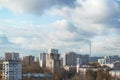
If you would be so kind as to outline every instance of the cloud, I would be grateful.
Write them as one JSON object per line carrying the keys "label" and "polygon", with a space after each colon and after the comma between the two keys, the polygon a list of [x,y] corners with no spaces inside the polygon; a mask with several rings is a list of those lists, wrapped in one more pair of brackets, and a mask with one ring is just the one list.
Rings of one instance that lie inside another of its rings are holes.
{"label": "cloud", "polygon": [[[16,12],[25,13],[37,15],[46,14],[50,16],[60,16],[64,19],[55,21],[53,23],[45,25],[38,25],[26,22],[28,23],[24,24],[20,24],[20,22],[15,28],[14,24],[11,26],[6,26],[4,27],[0,26],[0,30],[1,30],[6,33],[10,37],[10,41],[15,44],[18,45],[22,46],[22,48],[33,50],[37,50],[51,48],[59,48],[63,50],[68,50],[72,49],[88,53],[88,48],[89,50],[88,44],[90,40],[92,40],[94,45],[93,48],[94,46],[93,54],[101,53],[105,53],[112,50],[113,51],[108,53],[111,53],[115,51],[113,50],[120,50],[119,45],[119,39],[120,21],[118,20],[120,17],[120,4],[114,0],[33,0],[35,1],[29,0],[12,0],[14,1],[6,0],[1,0],[2,2],[1,4],[5,6],[1,6]],[[115,35],[116,38],[113,39],[111,38]],[[112,45],[107,45],[110,44]],[[115,52],[118,53],[120,52]]]}
{"label": "cloud", "polygon": [[[116,45],[114,45],[114,41],[110,42],[108,43],[107,41],[103,42],[100,42],[105,40],[105,39],[109,39],[111,41],[111,37],[107,38],[111,35],[112,38],[115,34],[116,35],[115,37],[120,37],[119,33],[120,27],[120,20],[119,22],[120,14],[120,4],[114,0],[77,0],[77,5],[74,9],[70,8],[63,7],[62,9],[52,8],[54,9],[52,9],[54,13],[53,15],[58,15],[58,14],[64,17],[66,19],[62,21],[57,21],[54,26],[56,26],[57,30],[57,31],[50,35],[50,38],[57,40],[57,39],[63,41],[67,43],[75,43],[72,45],[74,46],[76,45],[75,42],[78,41],[78,43],[77,44],[82,45],[81,43],[81,42],[85,42],[87,40],[89,43],[89,39],[90,40],[97,42],[96,41],[98,42],[94,44],[97,46],[93,49],[97,49],[93,52],[93,54],[102,53],[114,53],[118,54],[120,52],[113,52],[115,51],[110,52],[110,48],[120,50],[120,46],[116,48]],[[112,46],[108,45],[104,46],[105,43],[112,44]],[[105,52],[105,47],[108,48],[109,51]],[[85,49],[83,50],[87,49],[87,46],[85,46],[81,48]],[[97,39],[97,37],[100,37],[98,41]],[[119,41],[119,39],[116,39],[116,41]],[[86,45],[87,43],[86,44],[84,43],[83,45]],[[70,47],[69,45],[68,47]],[[104,37],[101,37],[102,36]]]}
{"label": "cloud", "polygon": [[69,42],[67,41],[73,42],[77,42],[84,41],[82,42],[87,42],[90,40],[87,38],[91,38],[94,34],[93,32],[88,32],[79,28],[72,23],[66,20],[59,20],[61,21],[56,21],[56,22],[52,24],[52,27],[53,25],[56,30],[57,31],[52,33],[48,36],[51,38],[54,38],[59,40]]}
{"label": "cloud", "polygon": [[[117,37],[112,37],[109,41],[109,39],[106,40],[107,46],[105,44],[104,48],[105,50],[110,51],[120,51],[120,37],[116,38]],[[108,36],[108,38],[109,38],[109,37]]]}
{"label": "cloud", "polygon": [[120,37],[117,37],[109,35],[109,36],[106,37],[106,36],[97,37],[96,39],[98,40],[93,40],[92,43],[92,51],[93,55],[98,55],[98,54],[102,56],[104,52],[104,55],[114,55],[112,54],[116,55],[119,54],[120,50]]}
{"label": "cloud", "polygon": [[2,45],[6,45],[13,44],[8,40],[7,36],[1,33],[0,34],[0,44]]}
{"label": "cloud", "polygon": [[6,0],[1,0],[1,1],[3,5],[3,7],[7,8],[15,12],[25,13],[29,13],[29,14],[33,13],[34,15],[34,13],[40,15],[38,14],[42,14],[45,10],[50,8],[54,6],[63,7],[63,6],[74,7],[75,5],[75,0],[33,0],[35,1],[31,0],[12,0],[14,1]]}

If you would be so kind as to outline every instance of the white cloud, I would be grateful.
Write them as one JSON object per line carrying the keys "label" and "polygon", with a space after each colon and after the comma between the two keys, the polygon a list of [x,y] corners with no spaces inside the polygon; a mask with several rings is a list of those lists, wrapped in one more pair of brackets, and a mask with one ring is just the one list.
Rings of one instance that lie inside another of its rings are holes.
{"label": "white cloud", "polygon": [[[0,30],[5,33],[10,37],[10,41],[17,45],[17,44],[21,44],[22,47],[27,49],[36,50],[40,50],[41,48],[45,49],[50,48],[59,48],[63,50],[71,50],[69,49],[81,51],[86,53],[90,53],[88,51],[88,46],[89,40],[93,40],[93,54],[100,53],[108,53],[108,52],[104,52],[107,50],[111,51],[110,48],[111,49],[116,49],[116,45],[118,50],[119,50],[120,45],[118,44],[119,40],[120,39],[116,37],[120,37],[116,30],[119,30],[120,25],[119,27],[120,22],[116,22],[119,15],[120,11],[119,5],[113,0],[77,0],[76,5],[76,7],[72,8],[70,6],[70,2],[66,2],[69,0],[64,0],[64,2],[61,8],[56,7],[56,5],[61,5],[58,3],[54,3],[54,0],[33,0],[35,1],[29,0],[15,0],[11,1],[7,0],[2,0],[4,6],[12,11],[23,13],[38,14],[40,14],[47,10],[46,13],[47,15],[52,14],[50,15],[54,16],[58,15],[64,18],[64,20],[59,20],[47,25],[36,25],[28,22],[24,24],[18,24],[17,27],[8,25],[0,26]],[[113,39],[109,36],[108,38],[108,35],[114,34],[113,33],[117,36]],[[69,3],[69,7],[64,5],[68,5],[65,3]],[[115,52],[113,50],[109,53]],[[72,0],[71,4],[72,4],[74,0]],[[10,24],[12,22],[6,22]],[[107,43],[109,45],[103,45]],[[52,8],[48,10],[49,7]],[[61,0],[62,3],[63,0]],[[96,38],[100,37],[99,38],[99,39]],[[116,52],[116,53],[120,53],[118,52]]]}

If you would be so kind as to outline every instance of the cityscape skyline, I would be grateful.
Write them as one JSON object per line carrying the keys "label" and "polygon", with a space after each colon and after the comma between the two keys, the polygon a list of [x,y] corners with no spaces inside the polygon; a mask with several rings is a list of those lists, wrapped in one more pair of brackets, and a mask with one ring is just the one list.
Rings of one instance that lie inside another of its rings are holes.
{"label": "cityscape skyline", "polygon": [[[91,56],[97,56],[114,55],[112,54],[119,55],[120,53],[120,22],[120,0],[67,0],[33,0],[35,1],[29,0],[19,0],[21,1],[16,0],[12,1],[6,0],[0,0],[0,56],[3,56],[5,52],[17,52],[21,54],[22,56],[29,55],[34,55],[38,57],[39,53],[46,52],[46,50],[51,48],[55,48],[59,49],[60,53],[63,55],[64,53],[72,51],[77,53],[84,54],[89,54],[91,53]],[[89,48],[90,49],[91,47],[91,52],[90,52]]]}

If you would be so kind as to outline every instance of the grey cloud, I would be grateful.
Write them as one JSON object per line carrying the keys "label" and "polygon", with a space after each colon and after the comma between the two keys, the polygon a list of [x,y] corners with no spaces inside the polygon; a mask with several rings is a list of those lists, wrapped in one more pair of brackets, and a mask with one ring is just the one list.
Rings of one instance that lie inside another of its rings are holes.
{"label": "grey cloud", "polygon": [[[95,32],[87,31],[81,28],[79,28],[79,27],[74,25],[73,23],[66,21],[65,22],[61,21],[62,22],[57,24],[58,26],[56,27],[61,27],[61,28],[57,30],[57,33],[59,34],[57,34],[53,33],[52,35],[52,36],[56,37],[57,39],[58,37],[58,40],[66,42],[70,42],[68,43],[72,42],[75,43],[73,42],[77,43],[75,42],[80,42],[89,43],[91,38],[92,38],[97,34]],[[65,24],[60,26],[61,25],[58,24]],[[57,36],[55,36],[53,35],[54,34]]]}
{"label": "grey cloud", "polygon": [[35,14],[39,14],[38,15],[42,14],[45,10],[49,10],[47,9],[54,7],[52,6],[65,7],[63,6],[71,7],[75,7],[75,0],[15,0],[11,1],[7,0],[1,0],[4,7],[9,9],[15,12],[26,13],[33,14],[31,13]]}
{"label": "grey cloud", "polygon": [[71,32],[72,32],[76,33],[78,38],[80,37],[91,38],[97,34],[97,33],[90,31],[89,31],[82,29],[81,25],[80,27],[78,26],[73,25],[75,24],[70,23],[69,22],[67,27],[69,28],[67,30]]}
{"label": "grey cloud", "polygon": [[109,51],[120,51],[120,37],[119,36],[115,38],[111,38],[110,41],[106,42],[108,46],[104,46],[104,48],[103,46],[104,50]]}
{"label": "grey cloud", "polygon": [[58,2],[58,5],[63,5],[67,6],[74,7],[76,6],[75,2],[77,1],[75,0],[57,0],[59,1],[55,0]]}

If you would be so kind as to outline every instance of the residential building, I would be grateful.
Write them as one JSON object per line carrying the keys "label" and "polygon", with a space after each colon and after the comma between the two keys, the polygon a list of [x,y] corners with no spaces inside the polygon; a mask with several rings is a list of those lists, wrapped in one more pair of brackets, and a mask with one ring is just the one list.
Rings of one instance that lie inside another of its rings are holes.
{"label": "residential building", "polygon": [[88,70],[98,71],[98,68],[91,67],[88,65],[84,65],[80,67],[78,65],[77,67],[77,73],[80,73],[85,75]]}
{"label": "residential building", "polygon": [[105,56],[104,58],[100,59],[98,59],[98,62],[101,64],[111,64],[117,61],[120,61],[120,57],[117,55],[113,55],[115,56]]}
{"label": "residential building", "polygon": [[3,65],[2,78],[4,80],[22,80],[22,65],[20,61],[12,60],[6,60],[8,61],[3,61]]}
{"label": "residential building", "polygon": [[40,67],[45,68],[46,66],[46,53],[40,53],[39,56],[39,63]]}
{"label": "residential building", "polygon": [[51,53],[58,54],[59,50],[58,52],[58,49],[48,49],[48,53]]}
{"label": "residential building", "polygon": [[19,55],[19,53],[13,52],[6,52],[5,55],[5,60],[20,60]]}
{"label": "residential building", "polygon": [[112,70],[108,72],[114,77],[114,80],[119,80],[120,78],[120,70]]}
{"label": "residential building", "polygon": [[52,73],[57,73],[55,72],[59,71],[60,67],[60,54],[58,53],[58,49],[50,49],[46,55],[46,67],[51,70]]}
{"label": "residential building", "polygon": [[69,71],[73,73],[77,73],[76,72],[77,67],[75,66],[64,66],[64,69],[67,71]]}
{"label": "residential building", "polygon": [[98,61],[102,67],[104,65],[111,67],[109,68],[118,68],[119,63],[120,65],[119,56],[115,55],[113,56],[105,56],[104,58],[100,59],[98,59]]}
{"label": "residential building", "polygon": [[77,65],[88,65],[90,61],[90,59],[89,55],[86,54],[86,55],[77,54]]}
{"label": "residential building", "polygon": [[76,54],[75,52],[69,52],[64,54],[63,65],[66,66],[70,66],[83,65],[87,65],[88,64],[90,59],[89,55],[85,54],[87,55]]}
{"label": "residential building", "polygon": [[63,62],[63,66],[76,66],[77,62],[77,54],[74,52],[67,52],[69,53],[65,53],[64,56]]}
{"label": "residential building", "polygon": [[98,62],[98,59],[102,59],[104,57],[100,57],[94,56],[95,57],[90,57],[90,62]]}
{"label": "residential building", "polygon": [[23,57],[23,66],[29,66],[33,64],[34,60],[34,56],[30,55],[28,56]]}
{"label": "residential building", "polygon": [[23,79],[21,80],[54,80],[54,76],[52,74],[44,73],[46,74],[40,73],[30,73],[26,74],[23,74]]}

